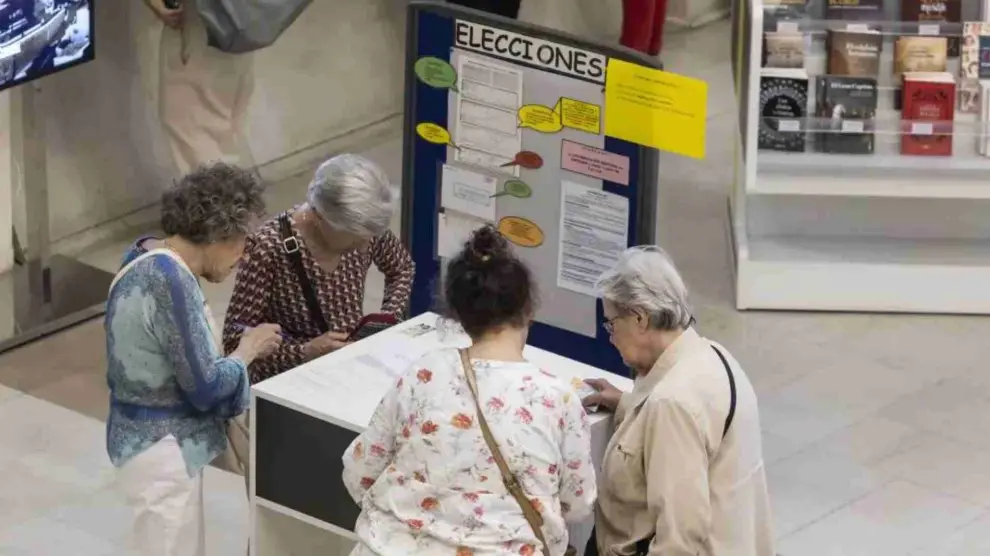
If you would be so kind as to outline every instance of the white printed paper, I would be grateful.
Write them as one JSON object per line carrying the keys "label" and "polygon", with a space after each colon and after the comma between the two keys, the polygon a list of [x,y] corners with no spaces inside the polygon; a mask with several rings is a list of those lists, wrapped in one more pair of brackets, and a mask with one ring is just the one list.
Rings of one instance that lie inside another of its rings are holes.
{"label": "white printed paper", "polygon": [[442,167],[441,186],[441,204],[444,209],[456,211],[488,222],[494,222],[496,215],[496,201],[494,197],[498,191],[498,179],[493,177],[470,170],[447,165]]}
{"label": "white printed paper", "polygon": [[485,225],[485,221],[465,216],[449,211],[438,214],[437,243],[437,257],[450,259],[459,254],[475,230]]}
{"label": "white printed paper", "polygon": [[616,263],[620,255],[628,247],[629,205],[628,198],[572,182],[563,181],[561,191],[560,241],[557,280],[558,287],[592,296],[596,296],[595,285],[599,277]]}
{"label": "white printed paper", "polygon": [[519,168],[514,166],[502,167],[512,161],[521,149],[522,134],[517,125],[517,114],[522,101],[523,73],[518,69],[495,64],[487,60],[463,54],[458,59],[458,85],[455,133],[454,141],[458,148],[455,153],[456,161],[508,173],[518,177]]}

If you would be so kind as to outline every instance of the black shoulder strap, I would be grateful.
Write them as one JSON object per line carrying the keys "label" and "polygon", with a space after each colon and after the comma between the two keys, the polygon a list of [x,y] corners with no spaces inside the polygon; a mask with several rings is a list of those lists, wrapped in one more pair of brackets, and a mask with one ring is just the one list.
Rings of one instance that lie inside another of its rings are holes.
{"label": "black shoulder strap", "polygon": [[[718,356],[722,363],[728,376],[730,392],[730,404],[728,414],[725,421],[722,438],[724,438],[728,431],[733,421],[737,402],[737,394],[735,381],[731,368],[723,354],[712,344],[712,348]],[[649,554],[650,547],[655,536],[651,534],[648,538],[640,540],[636,544],[636,556],[645,556]]]}
{"label": "black shoulder strap", "polygon": [[736,386],[733,373],[726,359],[720,351],[713,345],[712,348],[718,356],[724,367],[728,376],[730,391],[730,404],[723,431],[723,438],[725,437],[732,423],[736,409],[737,397]]}
{"label": "black shoulder strap", "polygon": [[329,332],[329,327],[321,308],[314,288],[303,263],[299,240],[293,233],[287,212],[279,216],[280,237],[283,251],[294,269],[312,319],[322,334]]}

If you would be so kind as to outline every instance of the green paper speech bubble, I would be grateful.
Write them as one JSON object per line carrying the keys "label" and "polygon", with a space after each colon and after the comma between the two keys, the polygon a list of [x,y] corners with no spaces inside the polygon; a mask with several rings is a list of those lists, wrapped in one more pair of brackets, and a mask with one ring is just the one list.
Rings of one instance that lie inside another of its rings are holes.
{"label": "green paper speech bubble", "polygon": [[456,71],[447,61],[434,57],[424,57],[417,60],[414,66],[414,71],[420,81],[431,87],[442,89],[449,89],[456,92],[457,75]]}
{"label": "green paper speech bubble", "polygon": [[521,180],[510,180],[507,181],[503,190],[492,197],[511,196],[522,199],[532,197],[532,190],[530,186]]}

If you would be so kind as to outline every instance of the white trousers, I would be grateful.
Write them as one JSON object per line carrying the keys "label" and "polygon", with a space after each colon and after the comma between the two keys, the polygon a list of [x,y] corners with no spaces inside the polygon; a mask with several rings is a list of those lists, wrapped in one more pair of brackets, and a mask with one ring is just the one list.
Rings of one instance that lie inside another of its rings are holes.
{"label": "white trousers", "polygon": [[229,54],[208,46],[206,31],[198,14],[188,2],[183,29],[177,30],[163,26],[159,54],[159,113],[175,161],[181,176],[203,164],[220,160],[250,168],[254,166],[243,132],[246,111],[253,89],[253,63],[251,54]]}
{"label": "white trousers", "polygon": [[135,515],[134,532],[134,549],[142,556],[205,556],[205,519],[203,501],[203,472],[189,478],[179,444],[173,436],[169,435],[122,466],[117,473],[117,484]]}

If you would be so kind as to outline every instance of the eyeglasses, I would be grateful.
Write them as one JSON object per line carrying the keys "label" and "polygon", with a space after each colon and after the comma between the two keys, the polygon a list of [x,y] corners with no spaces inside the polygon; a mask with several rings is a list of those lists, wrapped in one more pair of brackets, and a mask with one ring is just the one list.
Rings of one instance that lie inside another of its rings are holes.
{"label": "eyeglasses", "polygon": [[603,329],[610,335],[612,335],[614,331],[614,323],[623,317],[623,314],[604,321],[602,324]]}

